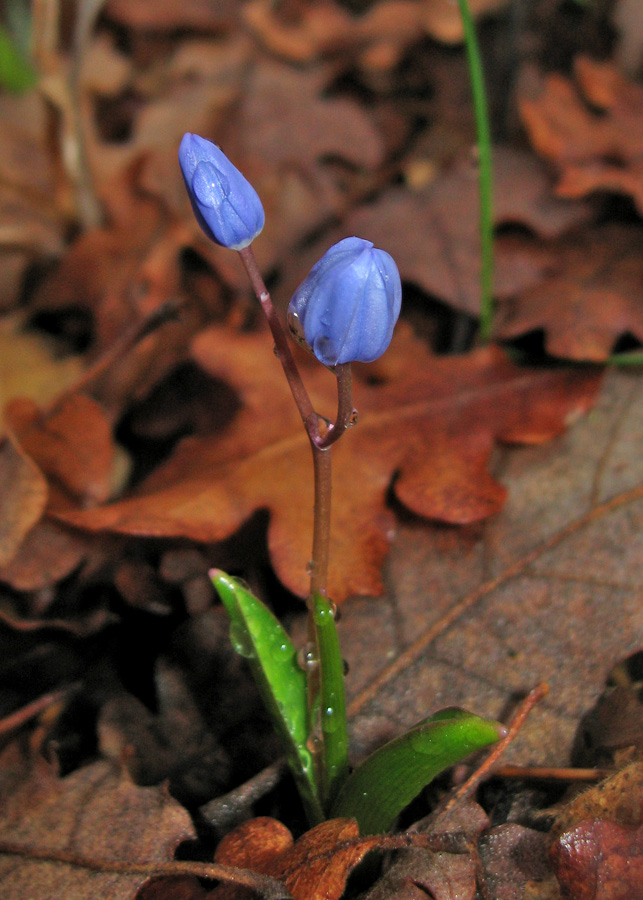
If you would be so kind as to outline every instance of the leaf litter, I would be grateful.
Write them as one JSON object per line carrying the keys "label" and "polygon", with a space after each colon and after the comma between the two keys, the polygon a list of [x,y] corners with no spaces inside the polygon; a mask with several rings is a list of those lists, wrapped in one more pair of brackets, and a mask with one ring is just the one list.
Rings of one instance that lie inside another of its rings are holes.
{"label": "leaf litter", "polygon": [[[437,302],[454,328],[458,312],[478,313],[475,168],[461,152],[472,131],[440,136],[440,115],[453,127],[468,117],[449,108],[459,51],[427,50],[424,35],[454,43],[462,39],[454,5],[380,2],[358,16],[352,4],[220,4],[215,14],[201,4],[130,4],[109,3],[97,30],[84,38],[85,138],[92,164],[99,220],[84,213],[87,189],[51,139],[57,133],[74,142],[67,47],[49,47],[43,96],[4,97],[0,191],[3,267],[1,308],[7,311],[0,391],[8,431],[0,449],[3,715],[21,711],[34,747],[9,742],[2,759],[2,841],[28,843],[32,859],[2,854],[13,896],[198,897],[212,892],[171,857],[180,840],[193,834],[186,808],[154,784],[164,777],[190,809],[275,756],[269,742],[241,766],[264,726],[238,660],[234,662],[206,574],[211,563],[238,570],[289,610],[295,636],[302,626],[296,602],[275,583],[261,547],[266,526],[270,560],[283,584],[302,595],[309,540],[309,454],[265,336],[254,329],[238,260],[204,243],[189,215],[175,160],[175,145],[185,129],[217,137],[257,186],[274,225],[257,242],[259,262],[285,296],[337,234],[363,230],[398,258],[404,279],[420,292],[425,320]],[[401,333],[397,349],[358,377],[360,422],[336,453],[335,594],[346,610],[339,629],[349,664],[354,760],[438,707],[457,703],[505,720],[515,698],[546,678],[552,687],[508,752],[513,762],[566,766],[608,670],[641,647],[641,377],[612,373],[601,387],[598,369],[519,368],[496,348],[452,358],[434,357],[417,338]],[[522,116],[534,147],[560,175],[555,197],[546,167],[514,143],[496,151],[497,297],[502,302],[498,336],[545,333],[549,353],[595,362],[641,340],[637,128],[640,87],[608,63],[577,56],[572,80],[551,75],[540,101],[521,101]],[[479,805],[462,806],[462,827],[443,820],[438,828],[469,834],[457,853],[410,850],[419,865],[375,884],[375,896],[475,897],[484,879],[493,897],[554,897],[584,890],[589,898],[634,897],[640,838],[640,809],[624,821],[609,818],[634,780],[551,831],[547,797],[522,792],[528,809],[490,828]],[[286,889],[304,896],[342,896],[346,877],[365,849],[327,822],[329,841],[318,882],[306,880],[324,837],[309,831],[284,850]],[[179,314],[108,366],[85,394],[67,391],[80,369],[107,354],[119,335],[171,300]],[[630,693],[604,727],[618,751],[606,764],[630,773],[638,706]],[[136,427],[167,447],[148,462],[130,446],[138,484],[127,487],[129,463],[117,444],[134,400],[144,411]],[[188,364],[198,393],[178,415],[157,399]],[[306,371],[315,401],[332,413],[332,376]],[[548,60],[542,9],[527,18],[532,53]],[[60,344],[33,342],[22,315],[55,327]],[[479,3],[489,33],[499,33],[498,2]],[[52,745],[68,770],[58,774],[40,758]],[[282,896],[285,883],[254,882],[268,896]],[[112,864],[110,873],[82,867],[85,856]],[[51,850],[76,853],[76,863],[43,859]],[[632,198],[632,209],[609,205],[616,194]],[[246,847],[261,846],[255,819]],[[390,423],[404,414],[406,434]]]}

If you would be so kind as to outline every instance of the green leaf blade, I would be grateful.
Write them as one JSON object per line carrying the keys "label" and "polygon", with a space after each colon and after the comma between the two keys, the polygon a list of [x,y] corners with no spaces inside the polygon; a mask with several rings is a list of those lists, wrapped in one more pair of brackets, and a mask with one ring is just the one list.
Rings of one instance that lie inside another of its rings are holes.
{"label": "green leaf blade", "polygon": [[230,619],[230,636],[234,649],[246,659],[275,729],[282,743],[308,816],[314,825],[324,819],[315,781],[312,756],[307,746],[308,735],[307,684],[305,674],[297,662],[295,647],[286,631],[269,609],[240,582],[219,570],[211,570],[210,576]]}
{"label": "green leaf blade", "polygon": [[331,809],[331,817],[356,817],[362,835],[382,833],[390,829],[398,815],[430,781],[443,771],[472,753],[496,742],[505,733],[502,725],[459,709],[451,709],[442,711],[374,752],[349,776]]}

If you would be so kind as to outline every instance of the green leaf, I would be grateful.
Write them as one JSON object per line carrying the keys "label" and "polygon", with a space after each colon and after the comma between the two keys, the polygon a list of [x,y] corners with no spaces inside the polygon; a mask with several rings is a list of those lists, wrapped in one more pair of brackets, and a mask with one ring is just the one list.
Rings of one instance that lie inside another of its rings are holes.
{"label": "green leaf", "polygon": [[440,711],[422,723],[375,751],[349,776],[332,807],[330,817],[356,817],[362,835],[382,833],[391,828],[397,816],[431,780],[444,770],[474,752],[496,742],[504,733],[504,727],[495,721],[485,719],[461,709],[452,708]]}
{"label": "green leaf", "polygon": [[297,662],[295,648],[287,633],[269,609],[238,580],[218,570],[211,570],[210,576],[231,620],[230,636],[233,647],[242,656],[246,658],[274,727],[282,743],[308,816],[312,824],[320,823],[324,818],[315,783],[312,755],[307,746],[308,734],[307,683],[305,674]]}
{"label": "green leaf", "polygon": [[37,77],[33,68],[20,52],[7,29],[0,25],[0,85],[13,92],[18,93],[29,89],[35,85]]}
{"label": "green leaf", "polygon": [[313,618],[319,658],[320,675],[319,720],[321,728],[322,750],[321,780],[320,793],[324,808],[328,807],[345,781],[349,773],[348,754],[348,742],[343,665],[333,609],[327,598],[316,594],[313,598]]}

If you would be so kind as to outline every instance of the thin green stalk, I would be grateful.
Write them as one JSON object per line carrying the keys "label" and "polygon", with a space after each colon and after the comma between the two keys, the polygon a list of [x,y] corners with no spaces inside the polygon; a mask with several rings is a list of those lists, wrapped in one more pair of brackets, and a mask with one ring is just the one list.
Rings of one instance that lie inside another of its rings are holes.
{"label": "thin green stalk", "polygon": [[478,149],[480,212],[479,225],[481,244],[481,257],[480,338],[483,343],[487,343],[491,336],[493,321],[493,265],[494,261],[493,240],[493,183],[489,119],[483,71],[474,22],[470,10],[468,0],[458,0],[464,31],[466,50],[472,90]]}

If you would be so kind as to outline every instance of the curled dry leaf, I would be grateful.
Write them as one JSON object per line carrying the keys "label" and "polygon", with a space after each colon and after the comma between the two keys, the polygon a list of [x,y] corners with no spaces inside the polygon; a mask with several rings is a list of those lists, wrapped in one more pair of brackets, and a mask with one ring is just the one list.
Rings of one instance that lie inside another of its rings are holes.
{"label": "curled dry leaf", "polygon": [[[495,441],[537,443],[561,433],[569,420],[591,406],[601,377],[597,372],[529,370],[516,367],[497,349],[481,350],[465,357],[432,359],[421,342],[399,328],[397,351],[413,362],[400,376],[377,386],[357,380],[353,398],[360,415],[359,426],[334,448],[335,492],[329,593],[339,603],[352,594],[379,594],[382,588],[380,569],[392,536],[394,517],[385,502],[393,474],[398,473],[393,488],[398,499],[415,514],[452,523],[478,522],[501,509],[507,492],[487,471]],[[278,576],[292,590],[304,596],[307,590],[306,566],[312,539],[312,494],[310,448],[298,414],[266,334],[237,334],[219,327],[201,333],[194,346],[195,357],[211,374],[227,379],[240,394],[245,407],[221,435],[183,441],[171,459],[149,478],[138,495],[96,510],[62,511],[56,514],[63,521],[90,530],[146,535],[182,536],[207,543],[227,538],[258,509],[270,509],[269,548]],[[304,374],[316,409],[332,416],[336,402],[334,378],[311,359]]]}
{"label": "curled dry leaf", "polygon": [[[294,842],[288,829],[276,820],[264,817],[253,819],[240,825],[221,842],[215,854],[215,862],[242,867],[279,878],[295,900],[338,900],[344,892],[348,875],[370,851],[377,848],[382,841],[380,836],[360,838],[356,822],[351,819],[331,819],[311,829]],[[248,896],[248,892],[233,885],[220,885],[208,896],[213,900],[242,900]]]}
{"label": "curled dry leaf", "polygon": [[606,190],[621,193],[632,197],[639,211],[643,213],[643,87],[623,77],[611,63],[597,62],[581,56],[576,59],[574,69],[577,85],[557,73],[547,77],[541,96],[533,100],[524,98],[520,105],[521,116],[536,151],[556,165],[560,175],[557,192],[562,197],[584,197],[595,190]]}

